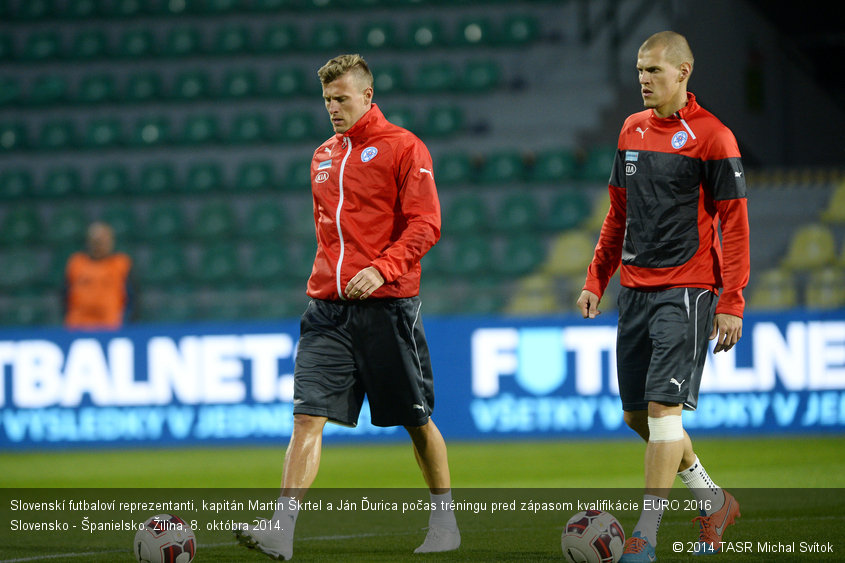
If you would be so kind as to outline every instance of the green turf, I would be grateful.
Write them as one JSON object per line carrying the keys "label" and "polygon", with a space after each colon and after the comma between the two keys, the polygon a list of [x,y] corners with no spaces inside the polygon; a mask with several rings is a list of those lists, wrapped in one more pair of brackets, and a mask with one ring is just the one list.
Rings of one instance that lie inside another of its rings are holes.
{"label": "green turf", "polygon": [[[819,437],[772,437],[695,440],[697,453],[717,483],[737,492],[744,514],[725,539],[752,541],[753,553],[722,553],[719,561],[840,561],[845,551],[845,454],[845,436]],[[22,514],[9,514],[9,499],[42,488],[47,496],[63,493],[50,488],[65,488],[65,496],[85,494],[105,498],[146,496],[136,489],[150,489],[152,498],[168,487],[184,489],[167,493],[172,497],[196,498],[198,489],[213,489],[224,497],[259,496],[269,501],[279,483],[283,452],[280,448],[225,448],[7,453],[0,455],[0,483],[5,487],[0,526]],[[533,512],[503,510],[491,515],[489,510],[459,512],[463,539],[462,548],[455,553],[408,557],[422,540],[427,519],[425,511],[402,515],[388,509],[329,514],[325,509],[302,514],[298,523],[295,550],[297,561],[394,561],[406,559],[448,561],[562,561],[559,544],[561,528],[574,509]],[[554,499],[641,498],[643,444],[633,439],[618,441],[449,443],[449,455],[456,498],[471,500],[528,500]],[[403,499],[427,498],[408,443],[324,447],[320,473],[310,498],[346,493],[354,502],[366,494],[372,502],[382,493]],[[51,533],[7,532],[0,535],[0,561],[133,561],[130,550],[132,531]],[[200,545],[196,562],[257,561],[268,560],[236,545],[229,531],[209,530],[206,520],[196,534]],[[694,561],[698,558],[672,553],[672,540],[696,540],[696,526],[690,522],[693,512],[668,512],[661,527],[660,561]],[[800,547],[800,542],[833,542],[834,554],[760,554],[756,543],[762,539]],[[627,531],[634,526],[639,511],[613,511]],[[267,515],[234,509],[220,516],[240,521]],[[674,498],[684,500],[691,497],[678,483]],[[95,488],[80,494],[72,489]]]}

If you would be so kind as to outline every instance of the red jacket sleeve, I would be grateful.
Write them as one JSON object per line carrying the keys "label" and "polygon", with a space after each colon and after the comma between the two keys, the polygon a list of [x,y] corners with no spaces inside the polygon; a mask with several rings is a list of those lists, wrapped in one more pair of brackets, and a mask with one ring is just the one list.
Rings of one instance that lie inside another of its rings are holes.
{"label": "red jacket sleeve", "polygon": [[624,189],[611,185],[608,187],[610,195],[610,207],[602,226],[593,259],[589,266],[586,281],[583,289],[590,291],[601,298],[611,278],[620,265],[626,222],[626,193]]}
{"label": "red jacket sleeve", "polygon": [[720,220],[722,235],[722,285],[723,289],[716,310],[717,314],[724,313],[742,317],[745,303],[742,291],[749,281],[750,262],[749,241],[749,228],[746,198],[722,200],[716,202]]}
{"label": "red jacket sleeve", "polygon": [[399,204],[401,208],[401,214],[397,216],[394,229],[401,232],[396,240],[386,248],[372,263],[386,281],[391,282],[402,276],[418,265],[422,257],[440,239],[441,218],[439,201],[433,175],[432,159],[425,145],[415,137],[405,150],[397,155],[397,183],[399,187]]}

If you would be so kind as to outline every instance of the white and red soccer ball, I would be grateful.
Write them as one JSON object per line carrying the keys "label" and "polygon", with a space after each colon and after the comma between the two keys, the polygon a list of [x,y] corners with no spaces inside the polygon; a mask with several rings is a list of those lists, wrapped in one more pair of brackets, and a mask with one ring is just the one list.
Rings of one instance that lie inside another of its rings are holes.
{"label": "white and red soccer ball", "polygon": [[197,544],[195,534],[189,525],[179,517],[169,514],[161,514],[149,518],[137,532],[134,539],[133,551],[139,563],[190,563],[195,556]]}
{"label": "white and red soccer ball", "polygon": [[569,563],[617,563],[624,550],[625,537],[623,529],[615,517],[606,512],[595,510],[587,510],[576,514],[567,522],[561,537],[561,546],[564,557]]}

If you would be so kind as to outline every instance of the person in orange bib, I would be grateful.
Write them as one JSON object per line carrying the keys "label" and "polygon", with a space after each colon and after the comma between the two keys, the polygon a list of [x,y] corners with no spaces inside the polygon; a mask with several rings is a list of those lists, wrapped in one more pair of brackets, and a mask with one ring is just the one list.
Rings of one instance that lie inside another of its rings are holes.
{"label": "person in orange bib", "polygon": [[114,234],[112,229],[107,223],[95,222],[90,225],[87,232],[86,251],[75,252],[69,259],[65,271],[65,290],[64,295],[65,317],[65,326],[70,329],[97,330],[118,329],[123,325],[131,312],[132,296],[130,277],[132,262],[130,257],[124,253],[114,252]]}

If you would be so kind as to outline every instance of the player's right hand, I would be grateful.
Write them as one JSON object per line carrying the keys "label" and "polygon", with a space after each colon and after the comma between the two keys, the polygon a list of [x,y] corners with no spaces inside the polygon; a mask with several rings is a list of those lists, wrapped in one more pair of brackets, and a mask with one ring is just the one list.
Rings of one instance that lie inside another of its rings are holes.
{"label": "player's right hand", "polygon": [[595,294],[587,290],[583,290],[576,304],[578,309],[584,318],[594,318],[601,313],[598,309],[600,298]]}

